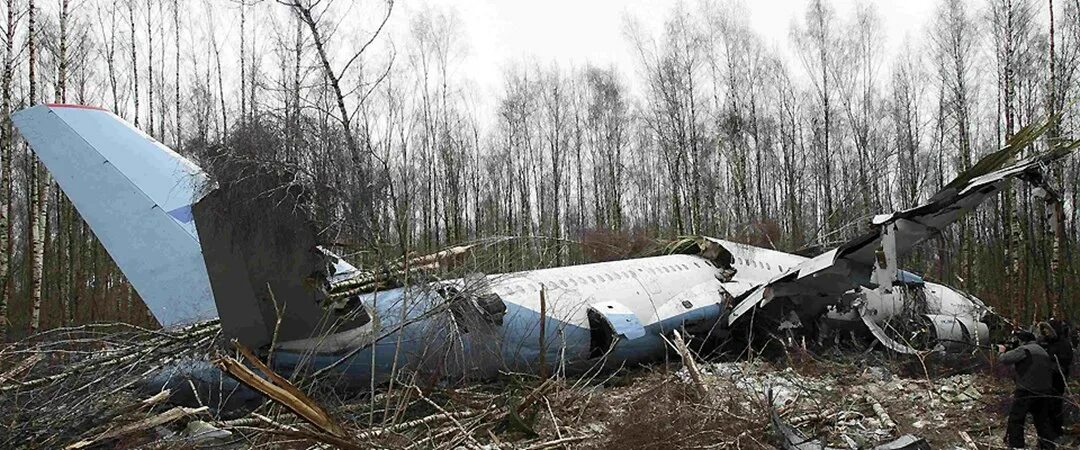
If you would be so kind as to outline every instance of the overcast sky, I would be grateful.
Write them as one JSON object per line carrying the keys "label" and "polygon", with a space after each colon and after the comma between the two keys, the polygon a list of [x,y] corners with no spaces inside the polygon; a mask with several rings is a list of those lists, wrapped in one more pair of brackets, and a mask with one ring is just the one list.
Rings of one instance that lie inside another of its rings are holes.
{"label": "overcast sky", "polygon": [[[627,17],[635,18],[648,30],[658,30],[676,3],[671,0],[557,0],[535,1],[511,0],[424,0],[435,7],[457,9],[469,51],[461,65],[462,74],[478,83],[482,91],[489,95],[497,94],[502,88],[501,78],[505,67],[512,62],[557,62],[564,67],[581,66],[587,61],[602,66],[613,65],[620,69],[631,85],[635,85],[636,55],[624,31]],[[848,20],[857,2],[871,2],[878,11],[887,41],[884,48],[887,55],[891,55],[906,42],[905,37],[910,35],[917,41],[934,13],[938,0],[830,0],[841,20]],[[749,22],[767,44],[782,52],[788,52],[788,38],[794,18],[801,20],[809,0],[751,0],[743,3],[750,15]],[[404,7],[396,19],[405,21],[418,6],[414,3]],[[689,0],[687,6],[695,6],[697,0]],[[792,64],[794,70],[803,70],[798,64]]]}

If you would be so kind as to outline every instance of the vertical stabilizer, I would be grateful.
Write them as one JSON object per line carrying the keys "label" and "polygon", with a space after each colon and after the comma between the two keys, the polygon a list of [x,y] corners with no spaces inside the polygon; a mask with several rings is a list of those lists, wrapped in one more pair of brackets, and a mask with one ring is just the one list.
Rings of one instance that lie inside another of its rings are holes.
{"label": "vertical stabilizer", "polygon": [[40,105],[14,113],[12,117],[14,124],[129,280],[160,323],[167,326],[217,317],[217,311],[201,249],[191,206],[212,190],[208,176],[195,164],[159,143],[110,112],[95,108],[70,105]]}

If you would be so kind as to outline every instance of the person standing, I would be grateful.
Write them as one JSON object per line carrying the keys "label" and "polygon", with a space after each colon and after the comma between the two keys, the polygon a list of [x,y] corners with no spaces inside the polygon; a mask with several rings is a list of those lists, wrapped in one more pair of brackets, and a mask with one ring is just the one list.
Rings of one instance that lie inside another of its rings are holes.
{"label": "person standing", "polygon": [[1055,432],[1059,436],[1064,435],[1064,409],[1066,388],[1073,358],[1073,351],[1071,331],[1068,323],[1058,319],[1052,319],[1045,325],[1053,331],[1054,339],[1048,341],[1044,346],[1051,358],[1056,364],[1056,369],[1052,375],[1052,397],[1049,411],[1051,423]]}
{"label": "person standing", "polygon": [[1027,331],[1014,332],[1014,336],[1021,345],[1009,351],[1004,346],[999,345],[999,361],[1004,364],[1015,366],[1016,372],[1015,387],[1012,404],[1008,414],[1006,436],[1007,445],[1014,448],[1025,448],[1024,428],[1028,414],[1032,416],[1038,437],[1040,449],[1051,449],[1056,448],[1054,441],[1057,437],[1050,422],[1049,411],[1050,399],[1052,395],[1052,372],[1056,370],[1056,366],[1046,350],[1036,342],[1036,335]]}

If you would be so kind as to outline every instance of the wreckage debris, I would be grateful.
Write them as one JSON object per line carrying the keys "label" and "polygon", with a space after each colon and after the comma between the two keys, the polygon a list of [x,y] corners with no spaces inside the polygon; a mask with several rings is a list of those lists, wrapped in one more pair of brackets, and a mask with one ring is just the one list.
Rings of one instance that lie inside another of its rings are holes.
{"label": "wreckage debris", "polygon": [[[818,440],[808,437],[792,426],[784,422],[773,408],[770,412],[770,420],[773,428],[783,441],[779,445],[786,450],[847,450],[844,448],[827,447]],[[923,439],[907,434],[889,442],[874,446],[872,450],[931,450],[929,444]],[[849,445],[855,443],[848,438]],[[847,448],[860,448],[856,445]]]}
{"label": "wreckage debris", "polygon": [[[408,373],[370,395],[348,396],[309,379],[285,380],[247,353],[243,365],[224,363],[243,378],[249,384],[270,383],[259,391],[260,404],[229,412],[196,389],[201,405],[175,405],[177,390],[141,391],[137,382],[164,360],[179,358],[232,360],[213,323],[176,331],[131,331],[106,335],[95,329],[69,332],[65,340],[25,342],[0,351],[3,367],[24,367],[0,382],[0,404],[5,416],[19,419],[0,424],[0,446],[7,448],[124,448],[155,440],[169,445],[226,446],[239,442],[258,447],[295,439],[343,448],[397,447],[414,444],[432,447],[517,448],[564,446],[598,448],[620,444],[629,427],[657,426],[667,418],[678,422],[688,420],[703,427],[699,436],[678,425],[647,431],[664,442],[690,444],[694,438],[733,447],[814,449],[857,448],[888,450],[984,446],[1000,438],[1001,416],[982,413],[987,403],[1008,395],[1008,387],[982,374],[962,374],[939,378],[910,378],[899,374],[897,367],[841,359],[821,362],[812,367],[786,367],[763,361],[707,362],[691,357],[671,372],[640,370],[566,377],[556,373],[546,379],[514,375],[496,382],[449,387],[418,387]],[[139,359],[150,343],[176,353]],[[215,345],[189,346],[209,337]],[[71,373],[67,367],[100,367]],[[96,352],[80,352],[88,345],[96,346]]]}

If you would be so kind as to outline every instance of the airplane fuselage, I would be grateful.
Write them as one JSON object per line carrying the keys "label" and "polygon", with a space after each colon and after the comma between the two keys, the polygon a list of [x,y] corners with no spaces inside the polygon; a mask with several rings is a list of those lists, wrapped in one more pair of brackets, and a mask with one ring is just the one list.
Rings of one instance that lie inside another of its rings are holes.
{"label": "airplane fuselage", "polygon": [[[282,343],[275,359],[287,371],[304,362],[316,368],[329,366],[344,357],[349,359],[338,367],[347,378],[384,380],[397,368],[406,366],[443,377],[486,377],[503,370],[535,373],[542,370],[578,371],[599,365],[615,366],[659,359],[668,354],[667,338],[674,329],[700,339],[723,337],[728,331],[722,319],[739,295],[806,261],[806,257],[716,239],[732,256],[730,267],[718,267],[716,263],[697,255],[672,255],[587,264],[450,280],[365,294],[358,298],[372,320],[363,326],[324,337]],[[947,294],[955,292],[944,286],[932,285],[928,301],[953,305],[967,296]],[[829,321],[856,327],[863,325],[859,316],[833,314]],[[499,304],[495,309],[476,304],[477,297]]]}

